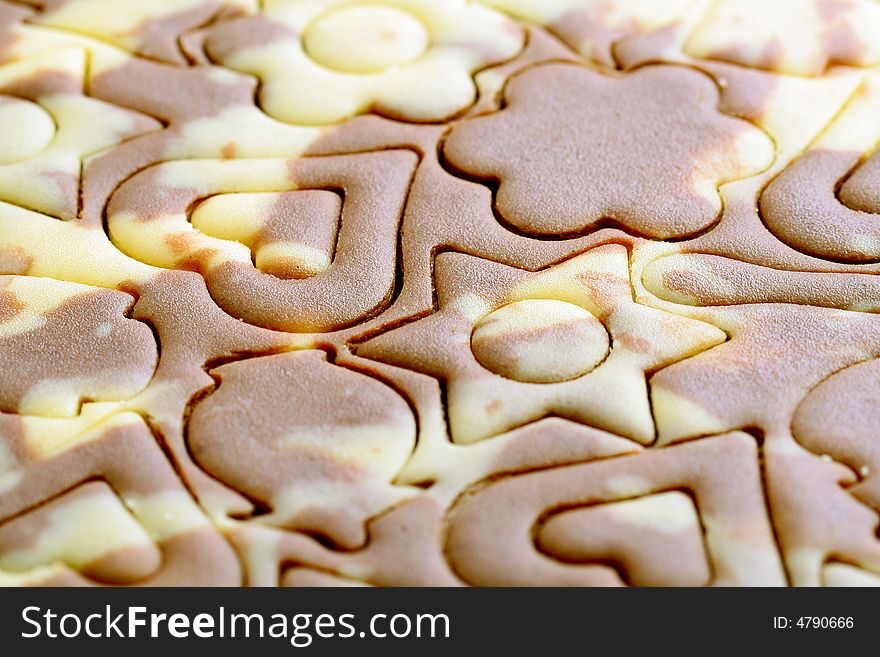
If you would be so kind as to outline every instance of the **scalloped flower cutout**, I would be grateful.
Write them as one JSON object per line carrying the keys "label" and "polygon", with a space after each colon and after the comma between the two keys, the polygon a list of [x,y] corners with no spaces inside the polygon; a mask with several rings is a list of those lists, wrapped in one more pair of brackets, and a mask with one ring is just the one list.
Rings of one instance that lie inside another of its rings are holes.
{"label": "scalloped flower cutout", "polygon": [[215,62],[261,78],[260,102],[265,111],[275,118],[292,123],[313,125],[332,124],[371,110],[398,119],[421,122],[442,121],[460,113],[475,101],[476,92],[472,76],[477,70],[513,57],[524,45],[523,31],[512,20],[493,10],[461,0],[387,0],[375,3],[353,3],[348,0],[319,0],[312,2],[277,0],[266,2],[262,14],[229,22],[209,32],[205,50]]}
{"label": "scalloped flower cutout", "polygon": [[533,235],[566,235],[582,233],[608,219],[634,233],[661,239],[686,237],[708,228],[721,213],[720,185],[762,172],[774,161],[774,145],[767,135],[748,122],[722,114],[718,109],[718,89],[706,75],[682,66],[649,66],[625,75],[609,76],[575,64],[549,64],[532,68],[510,80],[505,95],[507,106],[498,113],[466,121],[452,130],[443,150],[447,161],[456,171],[498,185],[496,204],[501,218],[521,231]]}

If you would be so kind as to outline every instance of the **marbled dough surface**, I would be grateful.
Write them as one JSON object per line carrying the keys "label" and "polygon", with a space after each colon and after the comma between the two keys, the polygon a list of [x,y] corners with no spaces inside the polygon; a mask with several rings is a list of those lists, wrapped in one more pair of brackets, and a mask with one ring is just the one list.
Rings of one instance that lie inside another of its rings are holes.
{"label": "marbled dough surface", "polygon": [[880,579],[880,3],[872,0],[127,0],[0,0],[0,585],[597,585],[601,586],[870,585]]}

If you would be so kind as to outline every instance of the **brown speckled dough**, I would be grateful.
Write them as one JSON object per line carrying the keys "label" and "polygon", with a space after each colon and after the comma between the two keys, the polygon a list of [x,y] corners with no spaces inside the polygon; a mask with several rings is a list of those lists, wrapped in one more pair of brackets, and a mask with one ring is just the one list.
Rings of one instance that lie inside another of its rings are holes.
{"label": "brown speckled dough", "polygon": [[608,219],[630,231],[662,239],[687,235],[704,229],[716,219],[722,205],[715,189],[719,184],[757,172],[772,161],[772,144],[750,125],[717,112],[718,93],[711,79],[688,69],[671,67],[647,67],[621,77],[605,75],[580,66],[554,64],[532,68],[512,78],[505,89],[506,106],[499,113],[464,123],[450,134],[442,151],[452,167],[474,177],[498,181],[497,210],[514,228],[535,235],[578,233]]}
{"label": "brown speckled dough", "polygon": [[[631,548],[623,541],[642,541],[654,522],[664,526],[659,510],[643,514],[621,512],[619,496],[645,500],[665,489],[681,486],[690,489],[706,516],[721,519],[730,526],[717,531],[732,540],[713,561],[717,579],[732,585],[763,577],[765,585],[781,578],[781,571],[775,557],[751,564],[748,572],[737,572],[736,551],[755,549],[759,552],[773,539],[765,528],[758,470],[753,458],[756,450],[754,441],[742,435],[732,434],[651,454],[645,453],[597,463],[567,466],[506,478],[462,499],[453,510],[447,546],[458,572],[475,584],[558,585],[620,585],[622,575],[614,568],[589,562],[601,555],[623,565],[626,577],[639,579],[646,570],[664,566],[642,559],[629,574],[625,569]],[[692,555],[695,546],[688,536],[687,503],[682,510],[666,510],[677,519],[670,523],[662,544],[679,555],[691,553],[685,562],[692,571],[680,573],[679,584],[693,584],[705,575],[701,545],[696,551],[696,564]],[[607,513],[606,520],[596,518],[600,531],[584,539],[566,529],[565,524],[581,520],[573,513],[587,514]],[[637,531],[621,534],[613,544],[600,545],[607,522],[616,516],[619,523],[631,519]],[[531,528],[535,522],[543,524],[538,529],[538,547],[557,558],[552,561],[542,557],[531,541]],[[737,481],[736,494],[724,497],[718,484],[720,480]],[[545,517],[543,509],[573,509]],[[673,525],[684,536],[674,536]],[[589,539],[596,541],[590,550]],[[652,554],[651,560],[663,558]]]}
{"label": "brown speckled dough", "polygon": [[[381,310],[388,300],[394,286],[398,226],[416,157],[406,150],[276,162],[274,167],[285,169],[282,193],[290,189],[338,191],[343,203],[320,194],[298,195],[300,213],[295,220],[306,245],[318,244],[327,256],[328,264],[311,275],[279,277],[278,267],[261,267],[259,260],[225,259],[212,244],[218,243],[207,229],[199,233],[191,230],[196,218],[189,211],[199,200],[232,193],[262,191],[259,183],[240,183],[238,173],[225,174],[232,164],[241,165],[241,177],[258,177],[259,168],[244,162],[218,162],[219,181],[183,187],[169,183],[181,169],[173,163],[144,170],[116,189],[108,205],[108,227],[111,239],[131,256],[159,266],[165,263],[160,258],[140,255],[143,243],[155,230],[166,258],[172,260],[175,268],[202,272],[214,299],[227,312],[257,325],[288,331],[329,331],[347,326]],[[272,208],[252,248],[259,258],[258,247],[279,239],[277,206]],[[163,221],[174,216],[174,226],[154,228],[148,224]],[[292,197],[279,196],[276,204]],[[121,224],[128,230],[123,239]]]}
{"label": "brown speckled dough", "polygon": [[[346,547],[353,547],[363,540],[363,521],[400,496],[389,485],[411,450],[415,440],[415,423],[408,405],[395,391],[364,375],[327,363],[323,351],[302,351],[263,357],[224,365],[211,372],[219,380],[218,390],[195,404],[188,427],[188,442],[195,460],[210,473],[269,508],[269,521],[293,528],[326,534]],[[346,458],[348,451],[361,456],[360,461]]]}
{"label": "brown speckled dough", "polygon": [[6,375],[0,378],[0,411],[29,414],[76,415],[83,400],[101,401],[125,398],[140,392],[150,381],[158,359],[157,346],[148,326],[128,318],[134,299],[123,293],[106,290],[80,290],[36,317],[26,317],[34,300],[28,293],[54,294],[52,290],[17,290],[15,277],[3,276],[0,281],[0,325],[8,329],[0,337],[0,369],[7,373],[16,372],[15,376]]}
{"label": "brown speckled dough", "polygon": [[847,206],[855,210],[876,214],[880,214],[880,173],[880,155],[875,153],[862,163],[849,175],[841,186],[838,195],[841,201]]}
{"label": "brown speckled dough", "polygon": [[816,256],[855,262],[871,261],[880,258],[880,231],[877,227],[877,216],[880,212],[880,207],[873,204],[865,191],[870,174],[869,170],[850,185],[851,178],[845,182],[838,195],[837,188],[858,163],[861,155],[857,152],[837,152],[829,150],[815,150],[806,154],[770,184],[761,197],[761,210],[767,224],[780,238],[799,250]]}
{"label": "brown speckled dough", "polygon": [[714,1],[546,0],[162,0],[0,0],[0,586],[864,586],[880,582],[880,190],[880,7],[872,0],[720,0]]}
{"label": "brown speckled dough", "polygon": [[880,501],[880,477],[880,445],[877,438],[877,413],[876,394],[880,372],[880,360],[870,360],[850,366],[829,377],[810,392],[799,405],[795,413],[792,427],[795,438],[810,451],[830,455],[837,461],[848,464],[858,475],[858,482],[850,489],[852,493],[872,506],[877,506]]}

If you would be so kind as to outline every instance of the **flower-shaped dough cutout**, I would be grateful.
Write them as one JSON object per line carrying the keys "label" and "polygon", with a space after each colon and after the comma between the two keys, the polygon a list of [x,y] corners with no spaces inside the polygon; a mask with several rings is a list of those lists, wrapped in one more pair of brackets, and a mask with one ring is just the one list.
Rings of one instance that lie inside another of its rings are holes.
{"label": "flower-shaped dough cutout", "polygon": [[300,124],[330,124],[370,110],[396,118],[415,121],[441,121],[459,113],[473,102],[477,93],[471,75],[479,69],[512,57],[523,45],[523,31],[504,15],[464,0],[385,0],[361,4],[346,0],[319,0],[308,2],[289,0],[266,0],[261,16],[229,21],[210,31],[205,44],[208,55],[220,64],[258,76],[262,82],[259,101],[267,114],[284,121]]}
{"label": "flower-shaped dough cutout", "polygon": [[676,66],[649,66],[623,76],[607,76],[577,65],[551,64],[531,68],[510,80],[505,93],[507,107],[500,112],[468,121],[454,128],[446,142],[443,154],[455,169],[480,179],[500,182],[495,203],[502,218],[524,233],[563,235],[580,233],[608,218],[631,231],[660,239],[685,237],[711,226],[722,210],[718,185],[755,174],[772,164],[775,150],[769,137],[749,123],[718,112],[718,89],[708,77],[688,68]]}
{"label": "flower-shaped dough cutout", "polygon": [[48,52],[0,66],[0,176],[0,199],[65,220],[76,218],[80,202],[81,165],[89,156],[137,135],[161,128],[159,122],[147,116],[83,95],[88,68],[88,53],[80,47]]}
{"label": "flower-shaped dough cutout", "polygon": [[528,20],[544,26],[585,57],[611,67],[616,67],[613,51],[614,44],[623,38],[652,32],[674,24],[694,0],[666,0],[660,3],[649,0],[482,0],[483,3],[522,19]]}
{"label": "flower-shaped dough cutout", "polygon": [[252,9],[256,4],[256,0],[126,0],[124,6],[111,11],[106,0],[21,0],[25,4],[30,4],[41,10],[40,14],[29,18],[33,23],[89,36],[125,49],[142,56],[172,63],[186,63],[178,41],[180,35],[186,31],[197,27],[224,13],[240,12]]}
{"label": "flower-shaped dough cutout", "polygon": [[877,37],[880,26],[880,4],[870,0],[719,0],[711,9],[690,36],[685,47],[687,53],[696,57],[712,58],[793,75],[821,75],[829,64],[839,63],[857,66],[872,66],[880,63],[880,41]]}
{"label": "flower-shaped dough cutout", "polygon": [[596,426],[645,443],[653,441],[654,429],[646,387],[646,373],[725,341],[725,333],[710,325],[640,305],[632,300],[627,249],[620,245],[603,245],[540,272],[529,272],[464,254],[445,252],[436,257],[438,312],[375,337],[357,347],[358,355],[433,375],[446,382],[452,440],[463,443],[480,440],[548,415],[557,415]]}

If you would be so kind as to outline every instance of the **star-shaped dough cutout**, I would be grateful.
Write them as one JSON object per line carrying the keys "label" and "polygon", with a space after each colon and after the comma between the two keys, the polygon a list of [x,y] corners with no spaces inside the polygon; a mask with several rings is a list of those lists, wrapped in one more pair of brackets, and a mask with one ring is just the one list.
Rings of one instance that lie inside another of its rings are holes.
{"label": "star-shaped dough cutout", "polygon": [[444,252],[435,259],[438,311],[373,338],[356,347],[358,355],[435,376],[445,383],[451,436],[454,442],[471,443],[552,414],[612,431],[647,445],[655,439],[655,429],[648,399],[647,376],[658,369],[725,341],[726,333],[711,325],[635,303],[630,285],[628,251],[623,245],[610,244],[597,247],[538,272],[529,272],[465,254]]}
{"label": "star-shaped dough cutout", "polygon": [[161,124],[153,118],[86,96],[83,91],[88,73],[88,55],[86,49],[74,47],[48,52],[0,66],[0,112],[9,113],[1,116],[0,139],[6,145],[14,135],[27,135],[21,146],[10,152],[0,152],[0,199],[65,220],[77,218],[80,201],[80,179],[83,162],[90,156],[134,136],[162,128]]}

